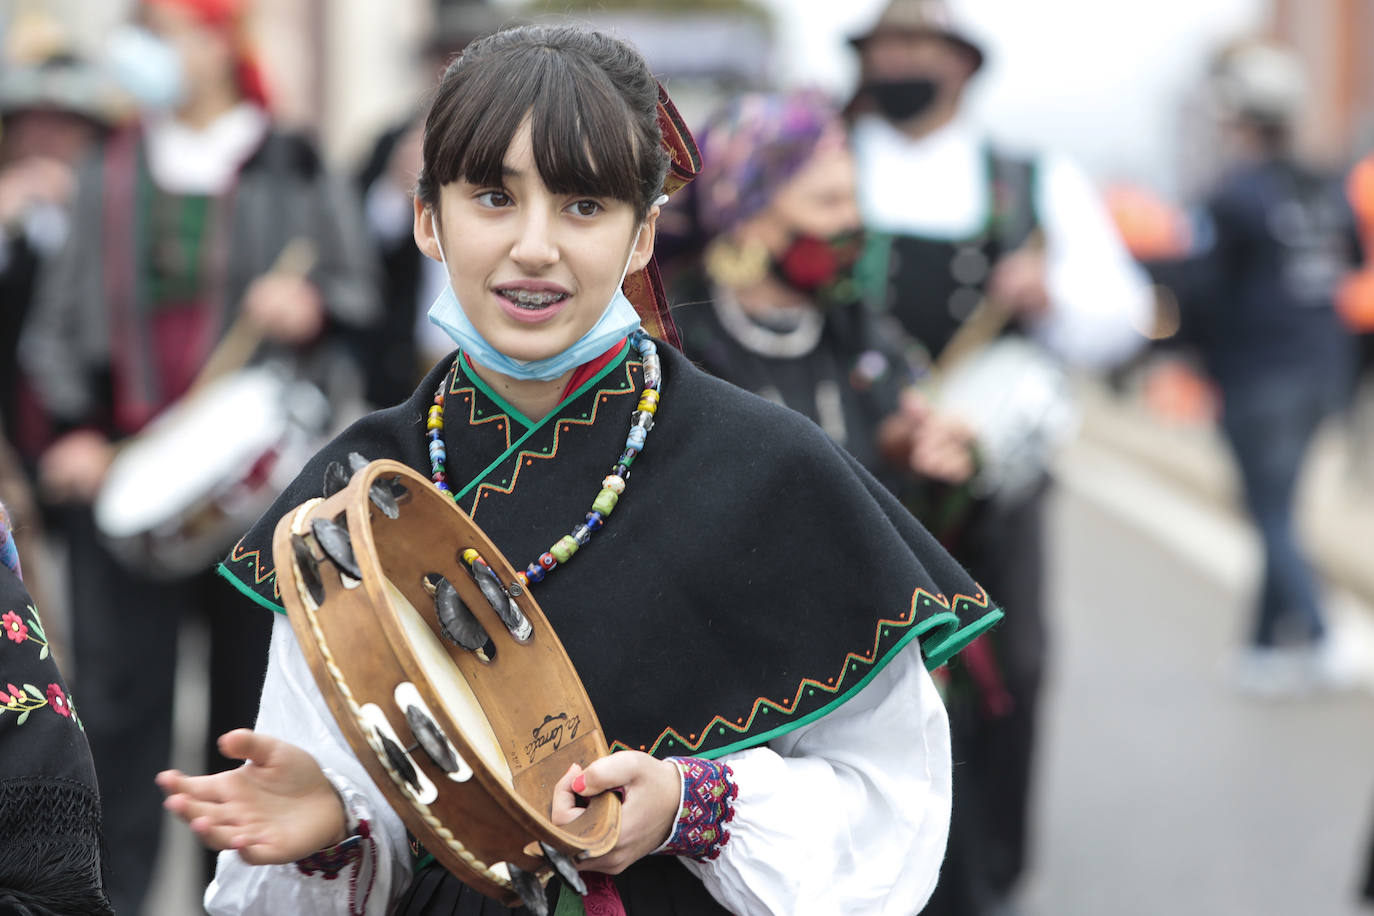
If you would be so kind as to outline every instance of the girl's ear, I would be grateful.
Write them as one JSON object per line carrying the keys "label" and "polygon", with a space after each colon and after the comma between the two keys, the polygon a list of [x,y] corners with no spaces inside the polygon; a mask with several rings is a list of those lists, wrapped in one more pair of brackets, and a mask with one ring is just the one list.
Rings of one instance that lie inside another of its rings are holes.
{"label": "girl's ear", "polygon": [[656,236],[656,224],[662,208],[656,204],[650,207],[638,236],[634,249],[629,260],[627,274],[643,269],[649,262],[653,255]]}
{"label": "girl's ear", "polygon": [[436,261],[442,261],[439,241],[435,233],[436,229],[437,217],[432,209],[415,196],[413,203],[414,208],[413,235],[417,246],[422,253]]}

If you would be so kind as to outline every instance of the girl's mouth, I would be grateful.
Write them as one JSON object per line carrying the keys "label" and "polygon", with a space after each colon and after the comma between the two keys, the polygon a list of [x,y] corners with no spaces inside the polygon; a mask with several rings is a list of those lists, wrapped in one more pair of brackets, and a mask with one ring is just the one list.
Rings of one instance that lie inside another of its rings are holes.
{"label": "girl's mouth", "polygon": [[529,311],[538,311],[549,307],[568,298],[568,294],[551,291],[542,291],[513,288],[496,290],[497,294],[513,304],[518,308]]}

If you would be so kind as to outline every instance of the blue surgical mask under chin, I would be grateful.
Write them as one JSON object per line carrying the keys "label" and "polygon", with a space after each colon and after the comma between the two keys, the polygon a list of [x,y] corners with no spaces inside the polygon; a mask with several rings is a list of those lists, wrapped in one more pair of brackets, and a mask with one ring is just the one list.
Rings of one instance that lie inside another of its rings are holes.
{"label": "blue surgical mask under chin", "polygon": [[[558,354],[538,360],[524,361],[512,358],[495,349],[477,330],[467,317],[450,282],[435,300],[428,313],[429,320],[447,333],[463,352],[478,364],[512,378],[547,381],[556,379],[578,366],[597,357],[640,326],[641,318],[621,289],[629,264],[629,259],[612,298],[595,325],[568,348]],[[446,261],[440,244],[441,260]]]}

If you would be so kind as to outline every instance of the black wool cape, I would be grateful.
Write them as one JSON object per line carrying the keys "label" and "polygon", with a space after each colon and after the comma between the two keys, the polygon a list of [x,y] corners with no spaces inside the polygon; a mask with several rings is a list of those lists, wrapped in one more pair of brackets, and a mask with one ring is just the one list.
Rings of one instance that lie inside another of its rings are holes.
{"label": "black wool cape", "polygon": [[[875,479],[806,418],[703,373],[672,347],[659,344],[664,376],[655,424],[613,512],[587,545],[532,588],[580,675],[613,750],[714,758],[761,744],[824,715],[853,696],[911,640],[917,640],[928,668],[936,668],[1002,616],[970,577]],[[520,570],[580,523],[618,458],[643,386],[640,359],[627,342],[615,358],[542,421],[528,421],[461,363],[447,391],[444,416],[448,482],[460,505]],[[435,366],[408,401],[362,418],[321,451],[233,549],[219,571],[258,605],[283,612],[270,546],[277,519],[321,491],[325,466],[350,454],[399,460],[428,476],[426,413],[452,361]]]}

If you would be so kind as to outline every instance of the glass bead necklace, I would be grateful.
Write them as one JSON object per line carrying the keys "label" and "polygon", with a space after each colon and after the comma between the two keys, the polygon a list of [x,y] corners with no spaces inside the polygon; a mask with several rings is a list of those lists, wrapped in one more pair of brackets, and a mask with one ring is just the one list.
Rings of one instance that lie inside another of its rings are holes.
{"label": "glass bead necklace", "polygon": [[[615,507],[625,489],[631,466],[644,446],[659,404],[662,378],[661,365],[654,340],[641,327],[630,335],[629,342],[638,350],[642,364],[644,389],[633,414],[624,450],[609,476],[604,478],[600,490],[584,520],[516,575],[522,587],[542,581],[546,574],[570,559],[604,523]],[[443,440],[445,396],[458,369],[459,352],[455,357],[453,366],[441,382],[428,413],[427,426],[428,449],[432,468],[431,478],[437,488],[457,500],[447,484],[446,452]],[[478,558],[474,551],[468,551],[474,558],[463,557],[470,567]]]}

